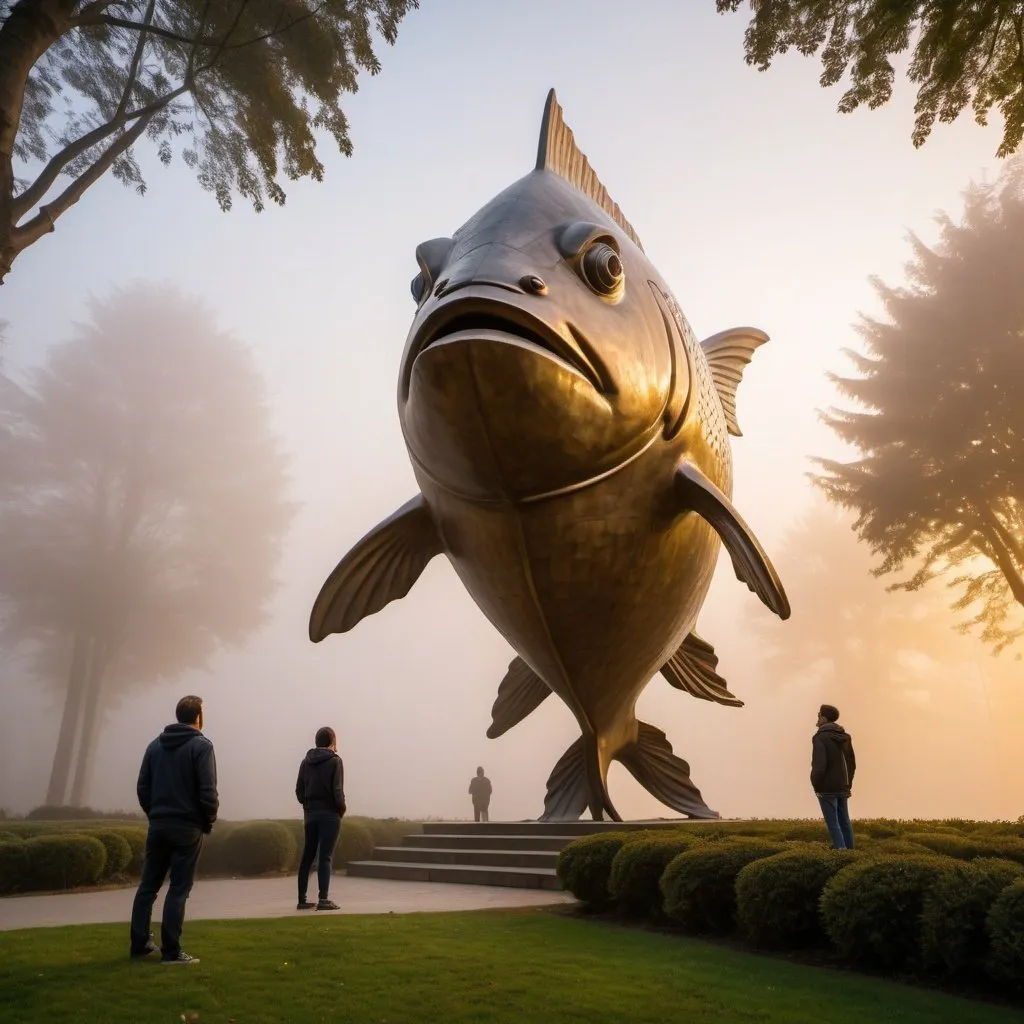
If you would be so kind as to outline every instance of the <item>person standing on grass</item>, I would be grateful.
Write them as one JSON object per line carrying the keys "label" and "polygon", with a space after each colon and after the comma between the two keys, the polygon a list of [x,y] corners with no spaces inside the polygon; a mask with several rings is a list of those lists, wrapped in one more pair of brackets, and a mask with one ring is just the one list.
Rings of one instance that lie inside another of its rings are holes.
{"label": "person standing on grass", "polygon": [[477,767],[476,776],[471,780],[468,791],[471,796],[474,810],[474,822],[489,822],[488,811],[492,788],[490,780],[485,776],[483,767]]}
{"label": "person standing on grass", "polygon": [[184,696],[176,705],[176,723],[167,726],[145,751],[137,783],[138,801],[149,822],[141,878],[132,909],[130,955],[137,959],[157,952],[150,929],[154,901],[169,872],[170,881],[163,909],[161,931],[161,963],[167,965],[195,964],[200,961],[182,950],[180,942],[186,902],[191,890],[204,835],[211,831],[219,809],[216,765],[213,744],[203,733],[203,703],[199,696]]}
{"label": "person standing on grass", "polygon": [[[298,872],[298,910],[337,910],[341,908],[329,898],[333,852],[339,836],[342,818],[346,812],[343,763],[337,752],[336,733],[329,727],[322,727],[315,734],[315,747],[309,750],[300,765],[296,785],[296,796],[304,811],[304,845]],[[318,901],[315,905],[307,899],[309,876],[316,858],[319,890]]]}
{"label": "person standing on grass", "polygon": [[822,704],[817,719],[817,731],[812,740],[812,763],[810,780],[820,805],[834,848],[841,849],[854,849],[854,838],[848,808],[848,801],[851,796],[856,763],[851,736],[837,722],[840,713],[835,706]]}

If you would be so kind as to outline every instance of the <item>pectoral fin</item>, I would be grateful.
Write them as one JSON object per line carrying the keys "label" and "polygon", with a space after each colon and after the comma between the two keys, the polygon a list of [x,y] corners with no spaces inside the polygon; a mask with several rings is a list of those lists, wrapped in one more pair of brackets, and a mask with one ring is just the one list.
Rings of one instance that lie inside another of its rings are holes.
{"label": "pectoral fin", "polygon": [[441,540],[422,495],[417,495],[367,534],[347,553],[325,582],[313,606],[309,626],[310,640],[319,642],[331,633],[342,633],[351,629],[364,618],[379,611],[387,604],[406,595],[431,559],[443,550]]}
{"label": "pectoral fin", "polygon": [[675,492],[682,509],[694,511],[704,518],[718,533],[732,560],[736,576],[754,592],[768,608],[785,620],[790,616],[790,605],[778,576],[758,541],[724,493],[692,463],[684,461],[677,466],[675,477]]}
{"label": "pectoral fin", "polygon": [[661,673],[673,687],[685,691],[698,698],[736,707],[742,707],[744,702],[729,692],[726,681],[716,673],[718,658],[712,646],[692,632],[661,669]]}
{"label": "pectoral fin", "polygon": [[548,685],[518,656],[511,663],[508,670],[499,687],[497,697],[492,708],[492,723],[486,732],[489,738],[499,737],[526,717],[550,695],[551,691]]}

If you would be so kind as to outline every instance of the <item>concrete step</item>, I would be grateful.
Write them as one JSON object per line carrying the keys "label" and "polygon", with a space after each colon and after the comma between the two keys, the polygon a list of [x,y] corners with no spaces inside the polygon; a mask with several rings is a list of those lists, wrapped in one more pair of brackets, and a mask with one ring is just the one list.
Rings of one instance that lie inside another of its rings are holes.
{"label": "concrete step", "polygon": [[439,882],[556,890],[560,891],[562,887],[554,869],[505,867],[490,867],[373,860],[349,863],[346,870],[349,876],[379,878],[423,882]]}
{"label": "concrete step", "polygon": [[559,851],[566,845],[579,837],[571,835],[515,835],[493,834],[477,835],[476,834],[419,834],[407,835],[402,838],[403,846],[416,849],[445,848],[508,850]]}
{"label": "concrete step", "polygon": [[424,835],[486,835],[577,836],[601,832],[680,828],[699,823],[692,819],[658,819],[646,821],[614,822],[585,820],[548,822],[529,821],[511,822],[492,821],[487,823],[465,822],[425,822],[422,827]]}
{"label": "concrete step", "polygon": [[555,869],[558,857],[558,851],[448,848],[376,847],[373,853],[373,860],[396,862],[502,867]]}

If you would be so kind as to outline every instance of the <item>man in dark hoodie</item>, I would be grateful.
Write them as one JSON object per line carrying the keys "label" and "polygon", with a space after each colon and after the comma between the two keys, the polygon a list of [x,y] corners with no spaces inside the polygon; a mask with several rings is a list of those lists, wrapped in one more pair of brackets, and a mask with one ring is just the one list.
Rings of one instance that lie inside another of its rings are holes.
{"label": "man in dark hoodie", "polygon": [[823,704],[820,708],[817,720],[818,729],[812,740],[812,763],[810,780],[819,802],[835,849],[854,849],[854,838],[848,810],[848,801],[851,795],[856,763],[851,737],[837,722],[840,713],[835,706]]}
{"label": "man in dark hoodie", "polygon": [[[309,750],[300,765],[296,785],[296,796],[304,810],[304,846],[298,872],[298,910],[337,910],[341,908],[329,898],[333,853],[339,835],[342,818],[346,811],[343,764],[338,754],[335,731],[329,727],[322,727],[315,734],[315,747]],[[318,887],[318,902],[314,904],[307,900],[308,882],[313,860],[317,859]]]}
{"label": "man in dark hoodie", "polygon": [[212,742],[202,734],[203,710],[201,697],[185,696],[176,704],[176,723],[170,725],[146,748],[137,783],[138,800],[149,822],[141,880],[134,901],[131,923],[131,957],[145,957],[156,951],[150,930],[153,903],[169,872],[170,881],[163,909],[161,932],[161,964],[174,965],[199,963],[182,949],[180,943],[186,901],[190,893],[204,834],[209,834],[217,817],[219,805],[215,757]]}

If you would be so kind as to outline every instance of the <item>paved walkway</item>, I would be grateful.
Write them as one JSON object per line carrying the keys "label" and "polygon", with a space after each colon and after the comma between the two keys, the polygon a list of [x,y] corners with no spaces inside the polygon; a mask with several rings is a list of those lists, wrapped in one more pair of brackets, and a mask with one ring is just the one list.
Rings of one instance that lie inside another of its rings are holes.
{"label": "paved walkway", "polygon": [[[334,875],[330,894],[346,914],[376,914],[455,911],[546,905],[574,902],[570,894],[545,890],[385,880]],[[0,899],[0,931],[27,928],[129,921],[135,887],[97,892],[11,897]],[[297,916],[294,876],[283,876],[279,878],[197,881],[185,911],[187,920],[254,918]],[[154,921],[159,921],[163,902],[162,893],[154,910]]]}

